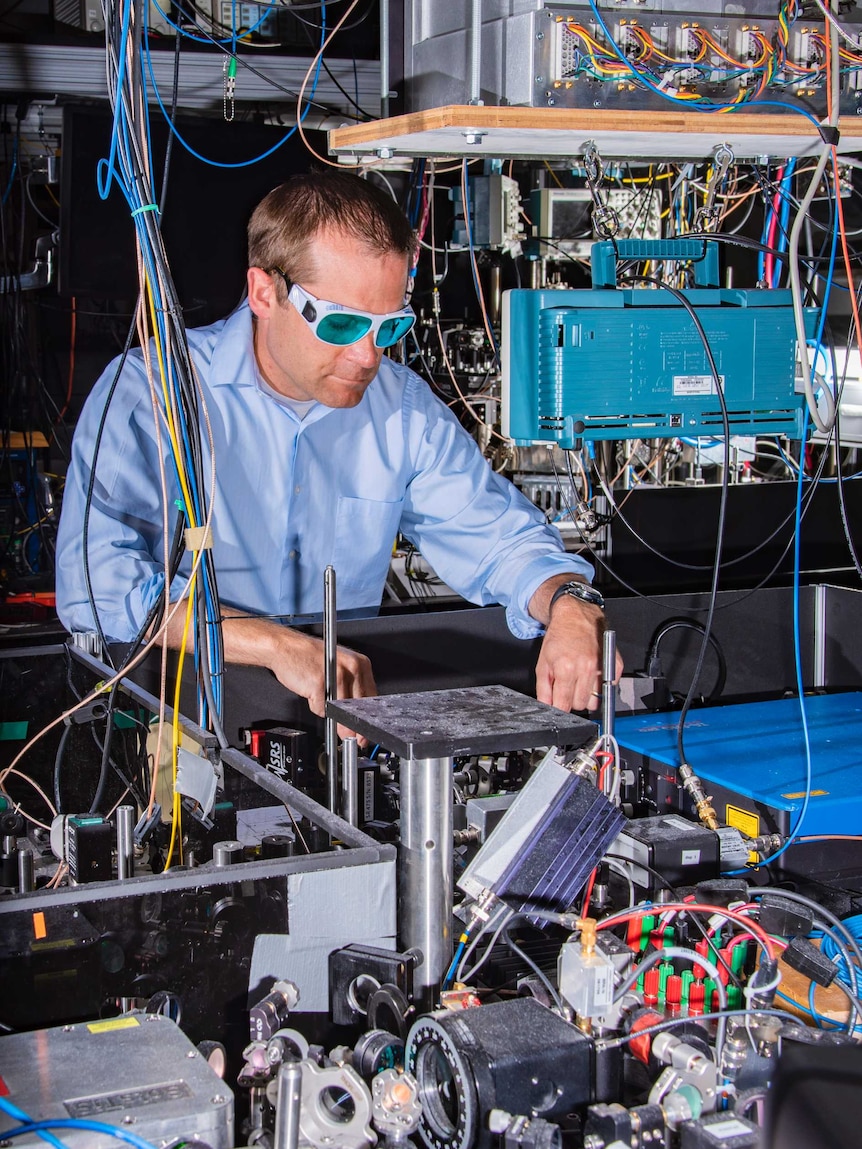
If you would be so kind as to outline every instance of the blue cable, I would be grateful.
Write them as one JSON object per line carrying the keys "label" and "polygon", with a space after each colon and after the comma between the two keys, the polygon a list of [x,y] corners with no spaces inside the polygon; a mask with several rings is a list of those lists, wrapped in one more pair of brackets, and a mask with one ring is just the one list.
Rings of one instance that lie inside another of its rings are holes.
{"label": "blue cable", "polygon": [[9,176],[7,186],[0,201],[0,206],[5,206],[11,192],[18,165],[18,138],[17,133],[13,140],[12,157],[12,165]]}
{"label": "blue cable", "polygon": [[610,46],[616,55],[635,77],[653,92],[669,102],[673,103],[678,107],[682,104],[687,108],[706,113],[727,111],[731,112],[751,107],[776,106],[785,111],[792,111],[805,117],[817,128],[819,134],[821,126],[815,116],[804,109],[795,105],[774,100],[753,100],[730,104],[703,105],[691,100],[682,100],[667,93],[646,79],[645,75],[635,67],[615,41],[598,8],[595,0],[588,0],[597,22],[602,29]]}
{"label": "blue cable", "polygon": [[[177,128],[164,105],[157,86],[148,42],[144,40],[141,49],[145,56],[151,86],[159,107],[174,137],[189,153],[202,162],[211,166],[228,169],[236,169],[251,166],[267,158],[281,148],[285,142],[293,136],[298,129],[296,125],[292,128],[278,141],[267,150],[256,157],[244,161],[230,162],[222,162],[209,159],[196,151],[183,137]],[[300,122],[304,122],[314,97],[319,79],[322,63],[322,53],[318,58],[311,89],[304,108],[300,115]],[[321,0],[321,50],[326,39],[325,0]]]}
{"label": "blue cable", "polygon": [[55,1129],[81,1130],[99,1133],[114,1137],[140,1149],[155,1149],[152,1143],[126,1130],[105,1123],[82,1119],[66,1118],[68,1119],[52,1119],[24,1124],[12,1129],[4,1130],[0,1134],[0,1139],[12,1139],[34,1133],[38,1134]]}
{"label": "blue cable", "polygon": [[[828,934],[824,934],[821,943],[821,952],[831,960],[836,962],[841,980],[848,982],[855,980],[853,972],[847,969],[846,963],[832,937]],[[842,924],[850,933],[856,941],[862,943],[862,914],[858,914],[842,919]]]}
{"label": "blue cable", "polygon": [[[208,36],[196,36],[172,21],[168,15],[162,8],[157,0],[152,0],[154,6],[168,25],[176,30],[178,34],[189,40],[194,42],[220,46],[228,44],[232,45],[235,56],[236,35],[235,0],[232,0],[232,36],[220,39]],[[257,5],[264,8],[263,14],[254,24],[244,30],[243,35],[249,35],[260,27],[272,13],[278,5],[274,2]],[[176,5],[181,13],[188,17],[188,13],[183,12],[181,5]],[[147,11],[145,7],[145,21]]]}
{"label": "blue cable", "polygon": [[815,983],[811,982],[809,988],[809,1007],[807,1008],[801,1003],[779,990],[776,991],[777,996],[809,1016],[820,1029],[826,1028],[840,1030],[845,1030],[849,1027],[843,1023],[838,1022],[819,1013],[813,1000],[813,996],[815,988]]}
{"label": "blue cable", "polygon": [[[796,683],[805,750],[806,770],[805,797],[798,817],[791,833],[780,849],[767,857],[770,864],[787,851],[799,834],[808,810],[812,785],[812,769],[811,748],[804,689],[801,652],[800,629],[800,608],[801,520],[804,465],[801,459],[797,484],[797,496],[795,509],[794,530],[793,603],[793,639]],[[801,442],[805,443],[808,431],[809,417],[806,409]]]}
{"label": "blue cable", "polygon": [[[805,746],[806,766],[806,784],[804,801],[792,832],[778,851],[768,857],[769,864],[785,853],[799,835],[809,804],[812,785],[812,771],[811,750],[802,676],[800,640],[800,606],[799,601],[801,510],[804,479],[804,448],[798,471],[794,529],[793,610],[794,634],[794,652],[796,681]],[[838,217],[836,212],[831,255],[816,341],[815,360],[819,354],[825,325],[827,305],[832,284],[837,246],[838,230]],[[803,446],[808,434],[809,417],[806,409],[801,442]]]}
{"label": "blue cable", "polygon": [[448,968],[442,984],[443,988],[448,988],[455,975],[460,961],[466,947],[466,942],[460,941],[456,949],[452,960]]}
{"label": "blue cable", "polygon": [[[33,1120],[30,1116],[6,1098],[0,1095],[0,1109],[16,1120],[25,1124],[32,1124]],[[40,1138],[47,1143],[52,1145],[57,1149],[68,1149],[67,1145],[62,1141],[51,1133],[47,1132],[39,1133]],[[5,1135],[0,1132],[0,1140]]]}
{"label": "blue cable", "polygon": [[[789,239],[789,234],[788,230],[791,200],[790,193],[793,175],[797,162],[796,157],[789,159],[785,167],[780,187],[781,204],[779,213],[777,250],[782,253],[786,251]],[[777,288],[781,277],[782,262],[776,258],[772,287]]]}
{"label": "blue cable", "polygon": [[[116,98],[114,107],[110,149],[108,159],[98,161],[96,171],[97,192],[102,200],[107,200],[112,181],[117,174],[115,166],[119,129],[122,118],[122,99]],[[119,57],[115,91],[121,93],[124,81],[126,65],[126,48],[131,8],[130,0],[125,0],[120,37],[121,48]],[[102,172],[106,172],[106,182],[102,182]],[[127,200],[128,196],[124,190]]]}

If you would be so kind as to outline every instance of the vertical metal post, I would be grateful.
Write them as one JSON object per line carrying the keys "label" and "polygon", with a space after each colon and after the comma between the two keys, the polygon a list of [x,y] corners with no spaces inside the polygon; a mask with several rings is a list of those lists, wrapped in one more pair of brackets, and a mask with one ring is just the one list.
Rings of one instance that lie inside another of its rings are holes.
{"label": "vertical metal post", "polygon": [[402,759],[400,768],[401,798],[399,877],[399,928],[402,948],[421,950],[422,962],[414,971],[414,990],[420,1012],[432,1008],[437,1000],[445,971],[451,958],[451,926],[453,886],[452,789],[453,758]]}
{"label": "vertical metal post", "polygon": [[121,805],[116,812],[117,856],[117,874],[120,881],[134,876],[133,823],[135,809],[129,805]]}
{"label": "vertical metal post", "polygon": [[482,26],[482,9],[481,0],[470,0],[471,29],[470,50],[470,96],[469,103],[473,105],[481,105],[483,102],[481,98],[481,68],[482,48],[481,44]]}
{"label": "vertical metal post", "polygon": [[615,727],[615,712],[616,690],[614,682],[616,671],[616,645],[615,630],[605,630],[603,638],[603,652],[602,695],[601,718],[603,735],[613,736]]}
{"label": "vertical metal post", "polygon": [[32,850],[28,847],[18,849],[17,854],[18,884],[18,893],[23,894],[33,892],[35,888],[34,869],[34,856]]}
{"label": "vertical metal post", "polygon": [[358,762],[358,744],[355,736],[342,740],[342,767],[343,807],[342,816],[353,826],[359,826],[359,785]]}
{"label": "vertical metal post", "polygon": [[813,646],[813,672],[812,689],[818,689],[826,687],[826,653],[827,631],[827,616],[826,612],[828,588],[822,584],[817,584],[814,589]]}
{"label": "vertical metal post", "polygon": [[380,30],[379,39],[380,61],[380,90],[381,118],[387,118],[389,114],[390,54],[389,0],[379,0],[379,16]]}
{"label": "vertical metal post", "polygon": [[[325,701],[335,700],[337,696],[337,645],[336,622],[336,571],[331,565],[326,567],[324,575],[324,679]],[[326,717],[325,722],[325,750],[327,762],[328,793],[329,807],[333,813],[338,813],[338,796],[337,723],[334,718]]]}
{"label": "vertical metal post", "polygon": [[273,1149],[297,1149],[299,1140],[302,1072],[299,1062],[285,1062],[278,1072],[275,1123]]}

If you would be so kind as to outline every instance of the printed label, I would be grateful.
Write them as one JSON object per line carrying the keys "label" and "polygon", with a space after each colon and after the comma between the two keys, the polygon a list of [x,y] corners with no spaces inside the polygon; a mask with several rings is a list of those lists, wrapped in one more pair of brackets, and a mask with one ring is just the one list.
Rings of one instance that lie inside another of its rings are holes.
{"label": "printed label", "polygon": [[76,1099],[64,1102],[64,1106],[71,1117],[77,1119],[90,1118],[114,1111],[131,1109],[186,1099],[193,1096],[191,1088],[183,1081],[162,1084]]}
{"label": "printed label", "polygon": [[751,1129],[737,1120],[730,1120],[719,1124],[714,1124],[706,1127],[709,1136],[720,1141],[728,1140],[741,1135],[751,1135]]}
{"label": "printed label", "polygon": [[749,811],[727,804],[725,820],[727,825],[738,829],[743,834],[751,838],[757,837],[760,832],[760,821],[759,816]]}
{"label": "printed label", "polygon": [[[716,394],[713,375],[708,374],[692,374],[672,376],[672,390],[675,397],[699,396]],[[722,374],[718,379],[723,389],[725,378]]]}
{"label": "printed label", "polygon": [[683,850],[681,858],[681,864],[684,866],[696,865],[700,863],[701,857],[701,852],[698,848],[697,850]]}
{"label": "printed label", "polygon": [[374,785],[375,779],[373,771],[365,770],[363,777],[363,820],[367,822],[373,820],[375,816],[374,803]]}

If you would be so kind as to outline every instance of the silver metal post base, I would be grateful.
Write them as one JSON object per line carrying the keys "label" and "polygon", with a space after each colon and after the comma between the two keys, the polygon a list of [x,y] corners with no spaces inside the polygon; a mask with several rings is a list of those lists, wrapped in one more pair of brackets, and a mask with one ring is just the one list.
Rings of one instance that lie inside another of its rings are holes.
{"label": "silver metal post base", "polygon": [[414,972],[414,991],[417,1007],[424,1011],[435,1005],[452,951],[451,924],[453,889],[452,787],[453,759],[448,757],[401,760],[401,836],[399,878],[399,924],[402,949],[419,949],[423,959]]}

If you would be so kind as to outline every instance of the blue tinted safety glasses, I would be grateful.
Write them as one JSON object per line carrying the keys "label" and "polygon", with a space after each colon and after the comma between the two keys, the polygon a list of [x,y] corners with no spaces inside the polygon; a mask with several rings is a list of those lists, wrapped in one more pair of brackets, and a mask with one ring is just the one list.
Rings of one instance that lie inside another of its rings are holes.
{"label": "blue tinted safety glasses", "polygon": [[377,348],[388,348],[406,336],[416,322],[416,316],[410,305],[392,313],[376,314],[349,308],[341,304],[316,298],[286,276],[279,268],[273,268],[281,275],[289,289],[288,299],[307,323],[316,337],[327,344],[338,346],[352,345],[371,333]]}

